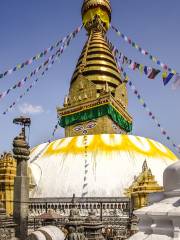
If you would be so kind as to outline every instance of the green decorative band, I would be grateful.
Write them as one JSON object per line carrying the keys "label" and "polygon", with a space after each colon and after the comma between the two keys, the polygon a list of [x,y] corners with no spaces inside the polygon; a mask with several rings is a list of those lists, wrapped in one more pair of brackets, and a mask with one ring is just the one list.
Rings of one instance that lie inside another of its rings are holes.
{"label": "green decorative band", "polygon": [[99,106],[89,109],[85,110],[86,111],[77,112],[73,114],[65,116],[62,116],[60,120],[60,126],[64,128],[68,126],[69,126],[86,121],[88,121],[99,118],[100,117],[108,115],[112,120],[118,124],[121,128],[127,132],[131,132],[132,130],[132,123],[130,123],[122,117],[120,113],[110,104],[108,104]]}

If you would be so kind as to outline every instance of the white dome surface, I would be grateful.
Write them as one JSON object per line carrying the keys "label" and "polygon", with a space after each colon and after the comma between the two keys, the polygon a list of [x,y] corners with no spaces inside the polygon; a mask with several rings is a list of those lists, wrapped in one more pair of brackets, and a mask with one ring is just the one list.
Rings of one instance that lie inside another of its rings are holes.
{"label": "white dome surface", "polygon": [[151,169],[153,174],[160,185],[163,185],[163,173],[166,167],[178,160],[176,156],[167,148],[163,145],[153,140],[136,136],[116,134],[104,134],[102,135],[88,135],[86,145],[82,136],[60,139],[48,144],[42,144],[34,148],[31,153],[31,157],[29,163],[36,185],[34,189],[30,194],[30,198],[47,198],[70,197],[74,194],[78,197],[82,195],[85,173],[85,158],[87,158],[88,164],[87,170],[88,192],[88,197],[119,197],[123,196],[124,190],[132,183],[134,176],[140,174],[144,160],[147,160],[148,165]]}
{"label": "white dome surface", "polygon": [[177,162],[171,165],[165,169],[163,176],[163,183],[165,191],[168,192],[176,190],[176,192],[179,191],[180,193],[180,161],[177,161]]}

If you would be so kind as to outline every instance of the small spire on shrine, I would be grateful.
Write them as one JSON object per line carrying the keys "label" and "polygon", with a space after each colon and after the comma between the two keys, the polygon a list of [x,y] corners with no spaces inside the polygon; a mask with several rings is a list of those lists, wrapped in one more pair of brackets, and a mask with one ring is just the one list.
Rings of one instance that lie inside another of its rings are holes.
{"label": "small spire on shrine", "polygon": [[64,99],[64,106],[67,106],[68,104],[68,96],[66,95]]}
{"label": "small spire on shrine", "polygon": [[148,171],[148,167],[146,159],[143,164],[142,170],[143,170],[144,173],[147,169]]}

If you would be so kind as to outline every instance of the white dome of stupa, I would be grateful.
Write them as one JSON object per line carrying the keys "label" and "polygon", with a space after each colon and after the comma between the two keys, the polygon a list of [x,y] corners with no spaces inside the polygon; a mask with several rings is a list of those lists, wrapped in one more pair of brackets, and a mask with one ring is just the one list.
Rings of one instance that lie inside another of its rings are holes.
{"label": "white dome of stupa", "polygon": [[153,140],[136,136],[116,134],[103,134],[101,135],[88,135],[87,138],[86,149],[84,145],[84,136],[80,136],[60,139],[48,144],[42,144],[34,148],[31,153],[31,157],[29,163],[36,186],[30,194],[30,198],[47,198],[70,197],[74,194],[78,197],[82,196],[82,191],[84,182],[85,166],[85,153],[88,162],[86,179],[88,184],[88,197],[120,197],[124,195],[124,190],[134,181],[134,176],[140,174],[144,160],[146,160],[148,165],[159,184],[163,185],[163,173],[166,167],[167,167],[178,160],[176,156],[167,148],[163,145]]}

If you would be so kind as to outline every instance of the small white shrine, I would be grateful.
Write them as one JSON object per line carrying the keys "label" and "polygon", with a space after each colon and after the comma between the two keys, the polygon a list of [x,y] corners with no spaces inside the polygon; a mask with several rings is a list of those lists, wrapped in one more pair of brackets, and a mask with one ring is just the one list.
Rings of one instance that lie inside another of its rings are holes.
{"label": "small white shrine", "polygon": [[139,210],[135,211],[135,215],[140,219],[139,224],[139,232],[130,238],[130,240],[168,240],[172,239],[176,240],[180,240],[180,160],[167,168],[164,172],[163,178],[164,190],[166,190],[162,193],[152,194],[150,197],[151,205],[143,208]]}

